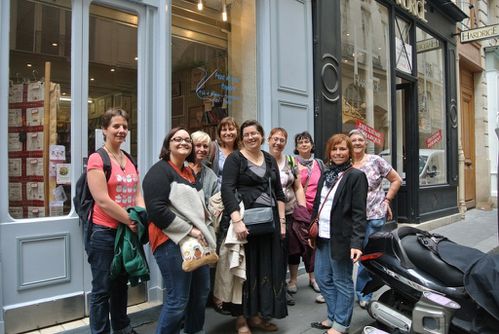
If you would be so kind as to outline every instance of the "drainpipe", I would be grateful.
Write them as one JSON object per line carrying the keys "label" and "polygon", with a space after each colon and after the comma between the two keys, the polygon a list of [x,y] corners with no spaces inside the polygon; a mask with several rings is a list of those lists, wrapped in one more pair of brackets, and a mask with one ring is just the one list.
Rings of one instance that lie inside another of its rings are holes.
{"label": "drainpipe", "polygon": [[459,46],[456,58],[456,64],[455,66],[456,70],[457,92],[457,106],[458,136],[458,208],[462,219],[464,219],[466,210],[465,197],[465,188],[464,165],[465,159],[464,152],[462,144],[462,125],[461,110],[460,79],[460,63]]}

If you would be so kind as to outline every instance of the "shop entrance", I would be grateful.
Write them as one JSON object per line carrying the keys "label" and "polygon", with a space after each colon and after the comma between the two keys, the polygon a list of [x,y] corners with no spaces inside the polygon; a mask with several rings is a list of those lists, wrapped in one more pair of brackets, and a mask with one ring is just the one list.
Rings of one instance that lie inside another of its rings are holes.
{"label": "shop entrance", "polygon": [[418,198],[417,196],[419,187],[418,178],[414,176],[418,166],[418,161],[412,158],[418,154],[414,152],[413,145],[408,145],[412,136],[417,129],[414,125],[415,124],[414,115],[410,111],[414,103],[413,96],[415,96],[414,90],[415,84],[409,79],[398,77],[396,79],[396,133],[396,144],[394,148],[393,157],[395,163],[393,165],[402,178],[403,182],[397,196],[398,220],[402,222],[417,222],[418,212]]}
{"label": "shop entrance", "polygon": [[474,86],[473,73],[465,69],[461,69],[460,74],[461,88],[460,92],[461,104],[461,121],[462,127],[461,132],[462,144],[464,156],[464,176],[465,198],[465,204],[468,209],[475,207],[476,203],[476,191],[475,168],[475,135],[474,98],[473,94]]}

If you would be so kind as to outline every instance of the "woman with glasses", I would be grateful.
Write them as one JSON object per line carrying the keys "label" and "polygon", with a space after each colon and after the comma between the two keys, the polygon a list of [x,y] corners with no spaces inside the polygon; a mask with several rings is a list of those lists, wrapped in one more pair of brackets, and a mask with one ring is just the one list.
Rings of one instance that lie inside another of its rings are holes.
{"label": "woman with glasses", "polygon": [[179,243],[188,236],[198,239],[199,243],[215,248],[216,244],[214,231],[209,224],[209,218],[206,214],[204,199],[199,192],[192,169],[186,166],[186,162],[194,162],[194,152],[192,148],[192,140],[188,132],[183,128],[178,127],[171,130],[165,138],[160,154],[160,160],[149,169],[143,181],[143,188],[146,207],[150,221],[149,230],[150,246],[162,275],[166,291],[165,298],[158,322],[157,333],[173,334],[180,332],[182,321],[185,325],[184,333],[197,333],[203,330],[205,318],[205,307],[210,287],[209,265],[204,265],[191,272],[182,271],[182,260]]}
{"label": "woman with glasses", "polygon": [[[225,162],[221,192],[226,214],[230,215],[232,227],[238,240],[246,240],[244,248],[245,252],[246,280],[243,285],[242,305],[231,304],[232,314],[237,316],[236,327],[238,334],[251,334],[250,327],[266,331],[277,331],[278,327],[269,321],[272,317],[279,319],[287,316],[287,310],[285,289],[286,266],[283,239],[286,235],[285,198],[282,188],[279,175],[279,168],[274,158],[269,154],[260,149],[264,141],[264,132],[262,126],[256,121],[249,120],[242,123],[240,131],[242,137],[243,147],[229,156]],[[238,196],[243,200],[245,210],[257,207],[273,207],[274,231],[264,234],[252,235],[247,228],[244,217],[241,213]]]}
{"label": "woman with glasses", "polygon": [[[273,128],[270,133],[268,138],[269,146],[269,152],[276,160],[279,170],[281,183],[285,196],[285,211],[287,228],[288,252],[288,263],[296,263],[296,256],[299,264],[300,255],[305,253],[304,251],[296,253],[295,251],[300,251],[309,248],[305,245],[300,245],[299,240],[295,235],[292,228],[293,220],[292,215],[296,205],[306,207],[306,203],[304,191],[297,173],[296,159],[292,156],[283,154],[287,141],[288,135],[286,130],[282,128]],[[290,266],[290,279],[288,289],[288,293],[296,293],[296,289],[298,267],[294,264]],[[287,295],[287,301],[288,305],[294,305],[295,301],[292,295]],[[309,269],[309,264],[306,260],[306,268]]]}
{"label": "woman with glasses", "polygon": [[[297,166],[300,181],[304,190],[306,201],[306,207],[311,214],[313,208],[313,204],[318,186],[318,182],[324,169],[324,164],[321,159],[314,158],[313,155],[315,146],[311,134],[306,131],[295,135],[295,148],[294,153],[298,162]],[[296,293],[297,289],[296,283],[299,263],[300,263],[300,257],[291,257],[289,264],[290,272],[290,280],[288,286],[288,290],[292,293]],[[309,285],[315,292],[319,293],[320,291],[314,276],[314,250],[309,250],[307,254],[307,259],[304,259],[304,263],[310,263],[306,269],[309,274]],[[316,302],[320,303],[324,303],[324,299],[322,295],[316,296]]]}

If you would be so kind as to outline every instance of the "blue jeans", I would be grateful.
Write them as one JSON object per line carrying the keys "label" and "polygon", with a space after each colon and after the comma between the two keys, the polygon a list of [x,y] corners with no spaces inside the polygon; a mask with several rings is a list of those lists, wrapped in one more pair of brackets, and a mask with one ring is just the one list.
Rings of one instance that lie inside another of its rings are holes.
{"label": "blue jeans", "polygon": [[130,320],[127,315],[127,275],[124,273],[114,280],[110,280],[110,271],[111,265],[114,255],[114,245],[116,230],[99,225],[94,225],[89,241],[87,252],[92,274],[92,289],[90,299],[90,325],[91,333],[110,333],[110,328],[109,313],[111,317],[111,326],[114,333],[131,333]]}
{"label": "blue jeans", "polygon": [[158,321],[157,334],[176,334],[180,332],[182,320],[185,320],[184,333],[192,334],[202,332],[205,320],[205,309],[210,287],[210,279],[209,266],[205,265],[191,272],[184,272],[182,269],[182,257],[180,251],[180,247],[172,241],[169,240],[162,244],[155,250],[154,255],[162,275],[166,291],[166,295]]}
{"label": "blue jeans", "polygon": [[[365,286],[371,279],[369,272],[364,268],[360,262],[359,263],[357,274],[356,287],[355,287],[357,299],[359,301],[364,301],[369,302],[372,298],[372,293],[364,295],[361,293]],[[381,230],[385,223],[385,219],[383,218],[381,219],[374,219],[368,220],[365,233],[365,237],[363,243],[364,248],[367,244],[369,236]]]}
{"label": "blue jeans", "polygon": [[327,306],[328,318],[331,323],[333,328],[340,332],[347,332],[350,325],[353,310],[354,296],[353,282],[352,277],[353,267],[353,263],[351,259],[334,260],[331,256],[331,249],[329,240],[319,238],[317,244],[315,256],[315,276],[321,292],[325,299]]}

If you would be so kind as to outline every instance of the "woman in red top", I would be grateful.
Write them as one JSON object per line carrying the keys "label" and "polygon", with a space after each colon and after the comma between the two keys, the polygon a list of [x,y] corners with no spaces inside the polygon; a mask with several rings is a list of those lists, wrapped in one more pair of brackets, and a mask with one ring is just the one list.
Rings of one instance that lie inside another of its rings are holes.
{"label": "woman in red top", "polygon": [[92,274],[92,290],[90,300],[90,328],[92,333],[110,333],[109,313],[111,317],[111,326],[114,333],[135,333],[130,325],[130,320],[127,315],[127,278],[126,273],[114,280],[110,280],[110,269],[114,254],[114,243],[118,224],[125,224],[135,233],[137,228],[129,217],[125,208],[135,206],[145,207],[144,202],[140,189],[139,177],[135,166],[120,149],[128,133],[128,115],[123,109],[113,108],[105,112],[102,118],[102,128],[105,142],[104,147],[111,161],[111,173],[108,181],[103,169],[103,161],[98,153],[93,153],[89,158],[87,168],[87,182],[95,203],[93,210],[93,225],[87,252]]}

